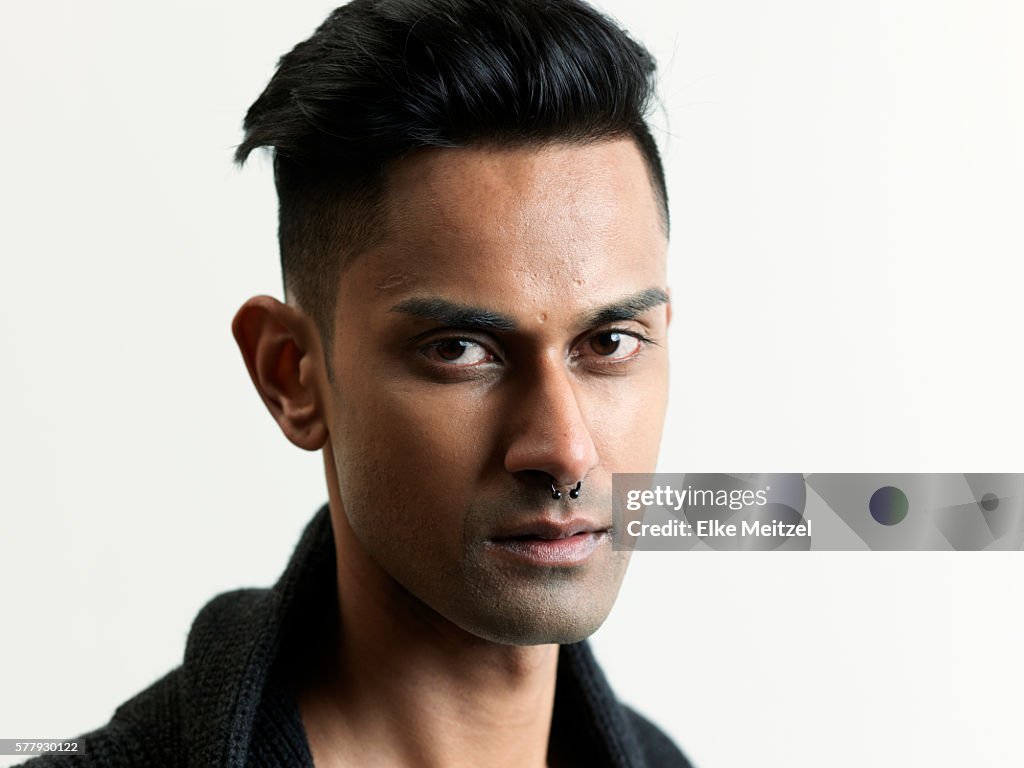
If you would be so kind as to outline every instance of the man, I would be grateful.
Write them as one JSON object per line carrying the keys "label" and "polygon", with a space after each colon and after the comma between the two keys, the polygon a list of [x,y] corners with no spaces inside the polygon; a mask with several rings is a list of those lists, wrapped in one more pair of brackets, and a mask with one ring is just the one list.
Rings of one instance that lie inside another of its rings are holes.
{"label": "man", "polygon": [[577,0],[492,2],[473,0],[358,0],[335,11],[313,36],[290,52],[247,116],[238,161],[260,146],[273,148],[286,302],[260,295],[245,302],[234,319],[233,332],[258,393],[289,441],[324,456],[329,502],[314,518],[275,588],[222,594],[203,609],[191,629],[183,665],[118,709],[110,724],[82,738],[83,765],[228,766],[686,766],[685,758],[657,728],[616,701],[584,641],[604,621],[618,592],[629,554],[611,549],[611,473],[654,471],[668,385],[667,198],[660,159],[644,120],[655,68],[648,54],[610,21]]}

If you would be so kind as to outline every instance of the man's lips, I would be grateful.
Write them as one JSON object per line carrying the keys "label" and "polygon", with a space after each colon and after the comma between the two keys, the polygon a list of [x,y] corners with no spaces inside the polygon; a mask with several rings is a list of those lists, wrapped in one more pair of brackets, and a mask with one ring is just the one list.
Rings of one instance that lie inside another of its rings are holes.
{"label": "man's lips", "polygon": [[609,526],[584,518],[575,518],[565,521],[542,518],[516,525],[487,540],[488,547],[500,555],[533,565],[552,566],[575,566],[584,563],[602,543],[609,541]]}
{"label": "man's lips", "polygon": [[554,540],[569,538],[582,533],[603,533],[609,531],[610,525],[602,524],[587,518],[572,518],[568,520],[557,520],[549,518],[540,518],[515,525],[488,538],[492,541],[498,541],[514,539],[531,539]]}

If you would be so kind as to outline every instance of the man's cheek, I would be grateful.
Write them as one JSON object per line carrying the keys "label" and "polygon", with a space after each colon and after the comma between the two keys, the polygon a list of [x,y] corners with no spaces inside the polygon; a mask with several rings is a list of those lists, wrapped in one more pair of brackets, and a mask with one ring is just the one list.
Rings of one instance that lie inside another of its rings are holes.
{"label": "man's cheek", "polygon": [[472,471],[469,458],[486,451],[486,443],[493,431],[494,409],[488,410],[481,398],[473,393],[467,393],[462,397],[456,387],[445,387],[452,390],[445,396],[396,399],[390,403],[387,410],[401,443],[400,451],[408,460],[433,467],[439,472],[444,465],[453,464],[447,471]]}

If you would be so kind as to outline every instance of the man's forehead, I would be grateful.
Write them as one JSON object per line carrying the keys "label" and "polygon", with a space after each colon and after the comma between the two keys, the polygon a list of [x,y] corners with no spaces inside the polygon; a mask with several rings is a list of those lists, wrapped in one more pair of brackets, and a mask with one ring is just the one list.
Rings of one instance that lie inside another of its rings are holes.
{"label": "man's forehead", "polygon": [[477,148],[433,150],[399,162],[388,182],[386,235],[350,263],[340,278],[338,310],[342,314],[371,314],[383,321],[397,319],[391,308],[403,304],[423,311],[405,313],[424,317],[447,302],[447,310],[433,312],[435,321],[472,317],[485,326],[487,313],[504,317],[507,325],[532,326],[542,317],[560,327],[577,328],[581,319],[606,309],[621,314],[621,302],[642,302],[666,288],[666,243],[656,199],[640,153],[631,138],[594,144],[511,149]]}
{"label": "man's forehead", "polygon": [[478,237],[483,233],[528,238],[531,231],[559,224],[592,230],[621,228],[622,221],[659,228],[662,224],[657,196],[639,148],[631,137],[581,143],[552,142],[535,146],[498,147],[489,145],[420,150],[394,163],[388,174],[386,228],[398,237],[411,227],[419,237],[430,231],[438,235]]}
{"label": "man's forehead", "polygon": [[397,163],[387,184],[386,234],[352,264],[363,277],[359,290],[384,298],[416,290],[436,291],[439,286],[470,282],[482,289],[488,281],[501,283],[546,280],[580,286],[592,280],[618,279],[641,270],[647,276],[638,289],[659,283],[667,247],[656,200],[641,155],[631,139],[581,145],[557,145],[512,149],[476,148],[429,150]]}

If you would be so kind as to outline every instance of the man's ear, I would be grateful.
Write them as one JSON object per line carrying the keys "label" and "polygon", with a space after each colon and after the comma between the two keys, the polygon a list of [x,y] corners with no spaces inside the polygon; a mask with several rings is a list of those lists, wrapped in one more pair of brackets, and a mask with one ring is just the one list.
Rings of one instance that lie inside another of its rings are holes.
{"label": "man's ear", "polygon": [[297,446],[311,451],[321,449],[329,436],[321,395],[318,387],[320,362],[323,358],[319,336],[311,319],[300,310],[285,304],[269,296],[257,296],[247,300],[237,312],[232,323],[232,331],[244,359],[251,378],[264,403],[288,439]]}

